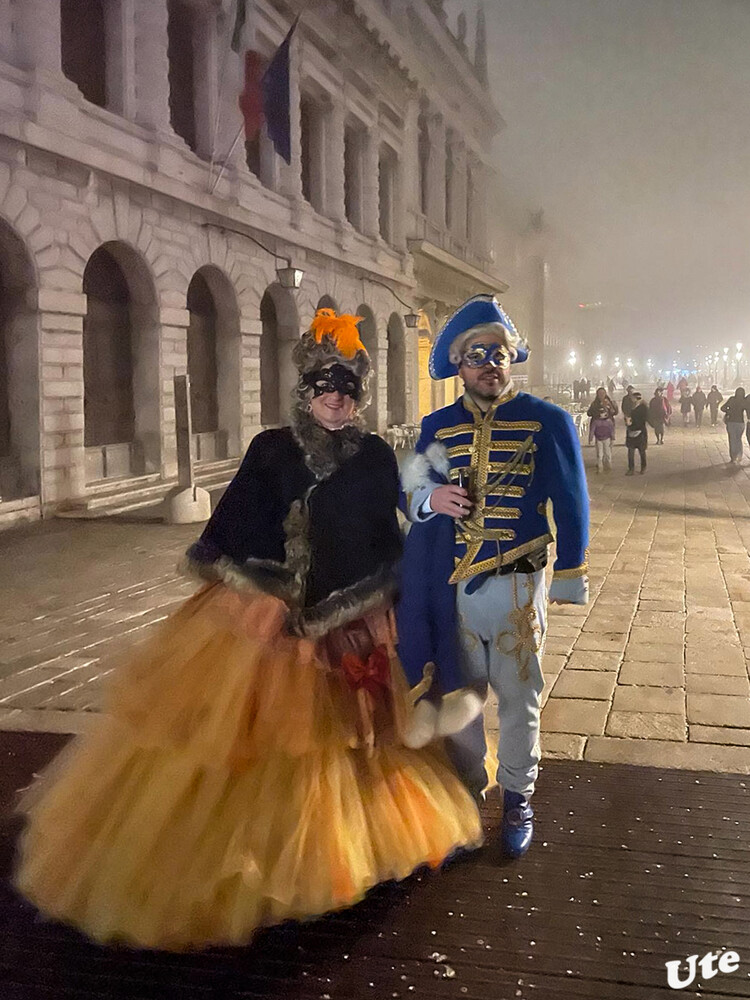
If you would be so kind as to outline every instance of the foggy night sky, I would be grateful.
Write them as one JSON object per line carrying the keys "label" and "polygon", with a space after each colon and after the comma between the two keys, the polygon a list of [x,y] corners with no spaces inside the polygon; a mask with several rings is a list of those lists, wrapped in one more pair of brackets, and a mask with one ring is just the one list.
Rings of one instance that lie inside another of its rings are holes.
{"label": "foggy night sky", "polygon": [[499,164],[509,188],[531,207],[543,207],[551,231],[553,292],[557,302],[602,301],[609,309],[582,321],[606,321],[621,350],[624,342],[664,357],[680,346],[721,347],[739,340],[750,343],[750,3],[746,0],[487,0],[491,77],[497,105],[508,126],[496,141]]}

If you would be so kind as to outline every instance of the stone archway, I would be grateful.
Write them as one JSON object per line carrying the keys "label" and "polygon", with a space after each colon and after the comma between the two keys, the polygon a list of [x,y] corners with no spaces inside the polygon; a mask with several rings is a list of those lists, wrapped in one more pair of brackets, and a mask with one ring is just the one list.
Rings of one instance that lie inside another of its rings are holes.
{"label": "stone archway", "polygon": [[297,306],[292,292],[275,283],[267,287],[261,301],[260,314],[261,323],[260,354],[261,409],[260,420],[263,427],[276,426],[287,422],[290,412],[293,392],[297,382],[297,372],[292,359],[293,348],[300,335],[300,326]]}
{"label": "stone archway", "polygon": [[241,390],[239,364],[239,312],[235,292],[230,280],[220,269],[212,265],[206,265],[195,272],[188,288],[187,305],[190,318],[187,333],[187,363],[191,386],[191,404],[193,431],[196,437],[197,461],[209,461],[239,455],[241,450]]}
{"label": "stone archway", "polygon": [[83,288],[87,301],[83,327],[84,406],[84,442],[86,450],[86,477],[88,481],[160,471],[159,314],[155,290],[146,264],[133,248],[121,242],[109,242],[99,247],[90,257],[84,273]]}
{"label": "stone archway", "polygon": [[10,225],[0,219],[0,501],[39,494],[40,462],[38,317],[31,305],[31,294],[36,285],[32,261],[21,238]]}
{"label": "stone archway", "polygon": [[339,311],[338,305],[334,298],[329,295],[325,294],[320,297],[316,307],[316,311],[322,308],[328,308],[333,309],[337,314]]}
{"label": "stone archway", "polygon": [[370,385],[371,402],[365,414],[368,427],[375,432],[381,427],[380,383],[379,360],[379,351],[377,325],[373,311],[369,306],[362,304],[356,309],[356,315],[363,317],[359,325],[360,337],[370,357],[371,366]]}
{"label": "stone archway", "polygon": [[387,422],[389,426],[400,426],[407,424],[406,373],[406,366],[407,356],[404,325],[401,316],[396,313],[392,313],[388,321],[387,331],[388,339],[387,368]]}

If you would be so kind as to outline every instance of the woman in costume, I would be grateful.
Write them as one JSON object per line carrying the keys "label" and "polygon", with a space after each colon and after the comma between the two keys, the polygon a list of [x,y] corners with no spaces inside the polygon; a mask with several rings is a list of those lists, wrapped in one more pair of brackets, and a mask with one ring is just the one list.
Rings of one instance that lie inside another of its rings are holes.
{"label": "woman in costume", "polygon": [[16,880],[21,891],[49,916],[75,925],[95,939],[170,950],[247,942],[259,926],[312,917],[352,904],[380,881],[403,878],[422,865],[438,866],[450,853],[482,842],[477,807],[438,749],[416,750],[404,746],[413,698],[396,657],[392,605],[401,538],[396,518],[398,471],[391,448],[359,425],[370,364],[353,317],[339,317],[322,310],[294,350],[300,375],[291,427],[259,433],[187,560],[205,585],[120,667],[96,731],[75,740],[26,794],[27,823]]}

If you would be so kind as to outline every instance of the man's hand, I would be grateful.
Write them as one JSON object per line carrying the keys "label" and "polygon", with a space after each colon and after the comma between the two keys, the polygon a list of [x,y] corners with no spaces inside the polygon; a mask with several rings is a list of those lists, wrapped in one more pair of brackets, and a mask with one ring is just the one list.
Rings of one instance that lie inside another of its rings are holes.
{"label": "man's hand", "polygon": [[446,514],[454,518],[464,518],[471,512],[472,506],[466,490],[461,487],[453,485],[443,485],[436,488],[430,495],[430,506],[435,513]]}

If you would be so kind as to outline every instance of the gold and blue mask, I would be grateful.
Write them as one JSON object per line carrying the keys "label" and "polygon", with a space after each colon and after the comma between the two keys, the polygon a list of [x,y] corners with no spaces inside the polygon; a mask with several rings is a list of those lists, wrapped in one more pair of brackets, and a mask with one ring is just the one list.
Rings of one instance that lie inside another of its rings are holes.
{"label": "gold and blue mask", "polygon": [[487,365],[503,370],[509,369],[512,361],[511,354],[505,346],[497,343],[487,344],[479,342],[469,345],[464,351],[461,358],[461,363],[469,368],[481,368]]}

